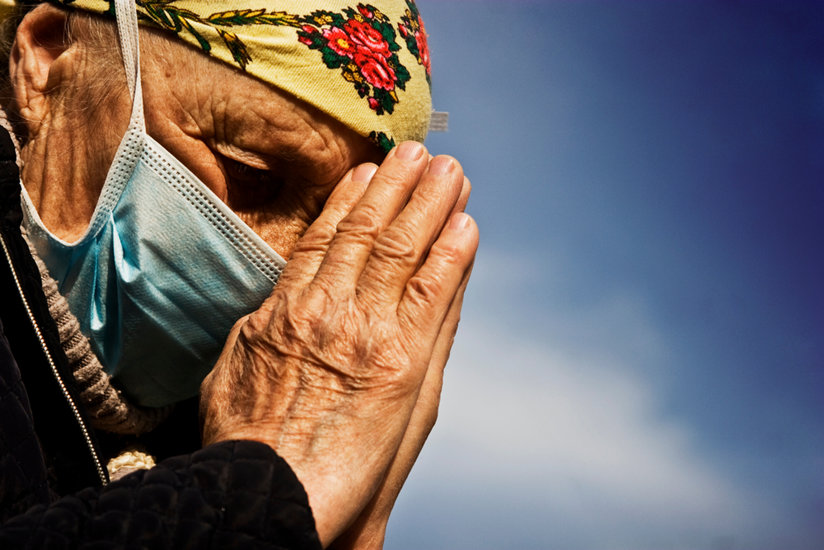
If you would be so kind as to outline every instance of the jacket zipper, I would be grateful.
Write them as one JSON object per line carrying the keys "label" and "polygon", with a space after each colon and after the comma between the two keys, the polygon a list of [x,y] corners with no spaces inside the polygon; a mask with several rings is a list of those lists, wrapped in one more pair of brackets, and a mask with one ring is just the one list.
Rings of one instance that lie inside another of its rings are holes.
{"label": "jacket zipper", "polygon": [[0,240],[14,280],[30,321],[57,382],[65,399],[68,403],[80,428],[102,485],[108,485],[108,480],[96,450],[89,434],[89,430],[57,369],[50,352],[46,344],[39,326],[32,312],[19,280],[3,235],[0,233]]}

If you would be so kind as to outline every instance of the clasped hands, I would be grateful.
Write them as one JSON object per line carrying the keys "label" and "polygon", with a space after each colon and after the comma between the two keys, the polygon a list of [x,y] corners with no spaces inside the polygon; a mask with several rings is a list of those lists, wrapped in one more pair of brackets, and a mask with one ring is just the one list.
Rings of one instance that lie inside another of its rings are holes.
{"label": "clasped hands", "polygon": [[458,323],[462,300],[478,242],[477,226],[463,211],[471,188],[458,162],[447,156],[431,158],[420,144],[406,141],[390,153],[380,167],[368,163],[352,169],[332,192],[322,213],[299,241],[273,293],[258,310],[240,320],[232,330],[218,363],[202,385],[201,412],[204,445],[230,439],[250,439],[266,443],[288,462],[306,489],[322,545],[338,548],[381,548],[386,524],[396,498],[437,416],[443,371]]}

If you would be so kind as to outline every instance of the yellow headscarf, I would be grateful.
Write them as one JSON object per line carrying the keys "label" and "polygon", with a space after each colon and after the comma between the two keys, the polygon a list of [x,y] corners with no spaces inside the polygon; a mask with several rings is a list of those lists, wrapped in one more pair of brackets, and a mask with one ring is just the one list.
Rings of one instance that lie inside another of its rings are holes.
{"label": "yellow headscarf", "polygon": [[[428,128],[431,110],[429,53],[424,25],[413,0],[374,0],[370,3],[357,3],[351,0],[283,0],[276,2],[255,0],[136,0],[140,23],[168,31],[207,54],[293,95],[339,120],[387,151],[397,142],[405,140],[423,141]],[[52,0],[57,4],[114,17],[113,0]]]}

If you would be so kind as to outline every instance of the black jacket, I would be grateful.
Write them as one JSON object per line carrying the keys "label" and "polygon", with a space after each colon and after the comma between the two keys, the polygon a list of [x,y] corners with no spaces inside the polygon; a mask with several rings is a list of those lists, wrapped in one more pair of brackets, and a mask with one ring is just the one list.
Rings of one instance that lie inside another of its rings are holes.
{"label": "black jacket", "polygon": [[5,129],[0,133],[0,548],[166,548],[320,548],[306,493],[289,466],[265,444],[248,441],[224,442],[188,454],[167,459],[151,470],[137,472],[110,484],[96,435],[85,419],[81,404],[77,401],[67,363],[41,288],[38,270],[21,235],[20,186],[13,145]]}

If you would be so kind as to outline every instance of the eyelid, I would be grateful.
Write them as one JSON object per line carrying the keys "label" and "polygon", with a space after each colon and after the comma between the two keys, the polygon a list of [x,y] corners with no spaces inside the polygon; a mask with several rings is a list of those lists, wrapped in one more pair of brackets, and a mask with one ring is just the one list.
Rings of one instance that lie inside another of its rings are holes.
{"label": "eyelid", "polygon": [[217,144],[212,148],[221,158],[237,163],[246,165],[254,169],[265,171],[272,171],[274,163],[272,159],[260,154],[255,153],[229,145],[223,144]]}
{"label": "eyelid", "polygon": [[230,180],[235,180],[239,182],[246,182],[259,183],[273,179],[271,171],[265,168],[260,168],[229,158],[225,158],[223,161],[225,171]]}

